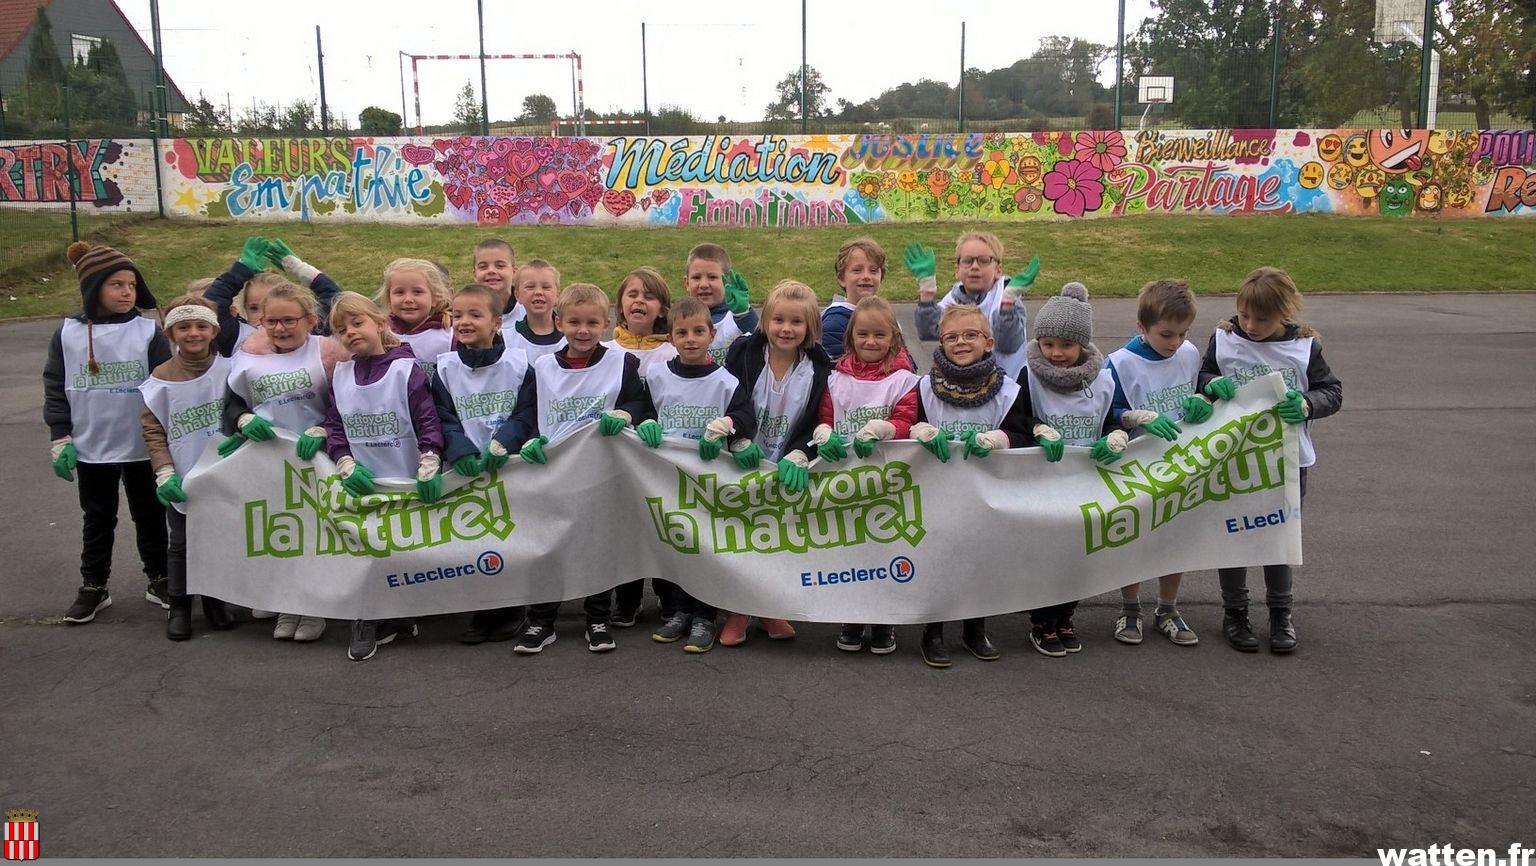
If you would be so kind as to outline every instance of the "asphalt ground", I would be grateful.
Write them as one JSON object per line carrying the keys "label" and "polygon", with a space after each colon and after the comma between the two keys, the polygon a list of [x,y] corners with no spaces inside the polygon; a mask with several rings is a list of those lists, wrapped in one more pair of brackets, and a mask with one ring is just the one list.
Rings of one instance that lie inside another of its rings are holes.
{"label": "asphalt ground", "polygon": [[[916,628],[902,628],[894,656],[848,655],[833,649],[835,625],[802,625],[796,641],[772,644],[755,631],[746,645],[694,657],[648,640],[654,607],[611,655],[589,655],[573,617],[541,657],[514,657],[509,644],[457,645],[465,616],[426,621],[421,638],[386,646],[366,664],[346,661],[347,628],[337,622],[316,646],[273,642],[268,622],[211,634],[195,619],[196,639],[178,645],[163,639],[163,612],[144,601],[125,508],[119,529],[112,606],[87,627],[57,624],[78,583],[79,512],[74,489],[49,472],[39,376],[51,321],[0,326],[0,478],[0,807],[38,810],[44,856],[1374,856],[1375,848],[1449,843],[1480,848],[1536,842],[1536,534],[1533,529],[1536,294],[1311,296],[1305,310],[1345,388],[1344,411],[1313,426],[1320,460],[1309,478],[1304,567],[1297,573],[1299,652],[1289,657],[1238,654],[1223,644],[1215,574],[1189,574],[1181,607],[1203,643],[1183,649],[1153,635],[1135,649],[1112,641],[1113,596],[1088,601],[1077,617],[1085,652],[1051,660],[1030,649],[1022,616],[991,620],[1005,657],[987,664],[963,654],[952,625],[953,668],[934,672],[919,661]],[[1108,351],[1133,331],[1133,301],[1096,303],[1097,342]],[[1209,298],[1193,336],[1202,345],[1231,299]]]}

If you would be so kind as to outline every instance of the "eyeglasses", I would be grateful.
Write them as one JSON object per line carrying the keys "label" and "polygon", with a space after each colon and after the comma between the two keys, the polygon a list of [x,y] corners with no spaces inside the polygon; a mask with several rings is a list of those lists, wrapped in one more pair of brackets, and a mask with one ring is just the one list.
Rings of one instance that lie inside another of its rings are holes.
{"label": "eyeglasses", "polygon": [[966,331],[952,332],[941,335],[940,340],[941,344],[948,345],[952,345],[959,342],[976,343],[983,341],[987,336],[984,332],[977,330],[964,330]]}
{"label": "eyeglasses", "polygon": [[984,267],[998,261],[995,257],[989,256],[975,256],[967,257],[957,258],[957,263],[963,267],[968,267],[973,265],[979,265]]}
{"label": "eyeglasses", "polygon": [[295,328],[300,322],[304,321],[304,317],[288,317],[280,318],[264,317],[263,324],[274,329],[279,329],[290,330]]}

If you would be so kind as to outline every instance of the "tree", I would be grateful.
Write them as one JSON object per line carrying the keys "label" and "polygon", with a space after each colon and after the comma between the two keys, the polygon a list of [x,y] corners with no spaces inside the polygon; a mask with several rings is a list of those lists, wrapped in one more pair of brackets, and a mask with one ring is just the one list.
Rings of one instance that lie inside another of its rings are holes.
{"label": "tree", "polygon": [[233,124],[226,108],[216,106],[199,91],[198,98],[189,105],[189,109],[184,116],[184,131],[190,136],[201,136],[212,137],[229,134],[233,129]]}
{"label": "tree", "polygon": [[1192,128],[1261,127],[1268,123],[1270,74],[1272,60],[1271,5],[1267,0],[1155,0],[1156,17],[1146,18],[1129,46],[1130,66],[1135,75],[1173,75],[1179,97],[1168,113]]}
{"label": "tree", "polygon": [[524,98],[522,105],[522,114],[516,119],[522,123],[532,123],[547,124],[559,118],[558,107],[552,97],[542,94],[533,94]]}
{"label": "tree", "polygon": [[318,129],[316,106],[312,101],[300,100],[292,104],[282,112],[279,131],[287,134],[300,135],[306,134]]}
{"label": "tree", "polygon": [[[765,119],[771,121],[800,119],[802,94],[801,79],[802,68],[796,67],[777,84],[778,99],[767,106]],[[825,108],[830,89],[822,80],[820,73],[813,67],[809,67],[806,77],[808,84],[805,93],[809,106],[808,117],[823,117],[831,115]]]}
{"label": "tree", "polygon": [[252,105],[250,109],[243,111],[235,123],[235,131],[241,135],[277,133],[282,129],[283,119],[278,106],[261,103]]}
{"label": "tree", "polygon": [[31,38],[29,42],[24,85],[20,94],[21,114],[37,124],[56,123],[61,119],[61,88],[66,82],[66,71],[55,46],[51,24],[43,6],[39,5],[34,16]]}
{"label": "tree", "polygon": [[1492,125],[1491,114],[1494,107],[1518,110],[1520,84],[1536,59],[1532,44],[1536,37],[1526,26],[1514,0],[1445,0],[1443,6],[1450,14],[1450,26],[1440,28],[1444,37],[1442,45],[1441,92],[1469,98],[1473,103],[1478,129],[1489,129]]}
{"label": "tree", "polygon": [[467,134],[477,134],[482,130],[481,120],[480,105],[471,82],[467,81],[458,93],[455,100],[453,126],[460,131]]}
{"label": "tree", "polygon": [[399,136],[402,131],[402,118],[398,114],[379,107],[371,106],[365,108],[359,113],[358,118],[361,133],[366,136]]}

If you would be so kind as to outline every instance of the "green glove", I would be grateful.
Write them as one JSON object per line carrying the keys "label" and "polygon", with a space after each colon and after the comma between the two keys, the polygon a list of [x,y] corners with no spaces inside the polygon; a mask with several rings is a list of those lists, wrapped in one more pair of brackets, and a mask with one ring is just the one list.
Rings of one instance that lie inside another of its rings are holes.
{"label": "green glove", "polygon": [[270,246],[264,238],[257,236],[252,236],[245,241],[238,261],[254,272],[259,272],[265,269],[268,263],[267,252]]}
{"label": "green glove", "polygon": [[1208,382],[1204,389],[1205,395],[1216,399],[1232,400],[1236,394],[1236,385],[1228,377],[1219,377]]}
{"label": "green glove", "polygon": [[1275,408],[1282,420],[1289,424],[1303,423],[1307,417],[1306,406],[1304,396],[1301,392],[1292,389],[1287,391],[1284,399],[1276,404]]}
{"label": "green glove", "polygon": [[1205,399],[1192,394],[1181,402],[1185,420],[1191,423],[1198,424],[1202,423],[1209,419],[1214,411],[1210,402]]}
{"label": "green glove", "polygon": [[650,448],[658,448],[662,442],[664,433],[660,424],[654,420],[646,420],[636,427],[637,436]]}
{"label": "green glove", "polygon": [[504,452],[498,453],[492,450],[488,444],[486,449],[480,456],[482,471],[494,476],[510,459],[510,454]]}
{"label": "green glove", "polygon": [[279,268],[283,267],[283,260],[286,256],[294,255],[293,250],[281,239],[274,238],[268,240],[268,248],[266,251],[266,257],[271,263]]}
{"label": "green glove", "polygon": [[312,460],[319,451],[325,440],[325,436],[319,435],[302,434],[298,439],[296,445],[296,453],[303,460]]}
{"label": "green glove", "polygon": [[156,486],[156,496],[162,505],[169,507],[173,503],[183,503],[187,501],[187,497],[181,486],[181,479],[179,475],[174,474]]}
{"label": "green glove", "polygon": [[1092,444],[1089,454],[1094,461],[1107,465],[1118,461],[1122,456],[1121,452],[1116,452],[1107,445],[1107,437],[1101,437]]}
{"label": "green glove", "polygon": [[1024,293],[1035,282],[1040,270],[1040,263],[1039,256],[1035,255],[1030,261],[1024,270],[1010,278],[1008,286],[1020,294]]}
{"label": "green glove", "polygon": [[787,489],[793,492],[798,492],[804,490],[808,484],[808,470],[789,458],[784,458],[779,461],[776,472],[778,482]]}
{"label": "green glove", "polygon": [[701,459],[705,461],[712,461],[717,457],[722,449],[723,440],[717,439],[711,439],[707,437],[701,437],[698,448],[698,452]]}
{"label": "green glove", "polygon": [[374,475],[367,467],[360,463],[354,463],[353,471],[342,480],[342,485],[345,490],[355,496],[363,496],[374,492]]}
{"label": "green glove", "polygon": [[861,459],[867,459],[872,455],[876,448],[877,440],[871,439],[863,439],[855,437],[852,442],[853,449],[856,455]]}
{"label": "green glove", "polygon": [[967,432],[961,437],[964,444],[964,459],[968,460],[972,456],[976,456],[979,458],[984,458],[990,455],[992,449],[982,445],[977,441],[978,431],[972,430]]}
{"label": "green glove", "polygon": [[845,440],[838,434],[834,432],[828,441],[818,446],[817,453],[820,458],[829,462],[838,462],[846,458],[847,454]]}
{"label": "green glove", "polygon": [[525,462],[543,465],[547,464],[547,457],[543,447],[548,441],[547,437],[540,435],[528,440],[519,451],[520,456]]}
{"label": "green glove", "polygon": [[935,276],[936,270],[936,263],[934,250],[930,247],[917,243],[907,244],[904,250],[904,261],[907,268],[916,278],[921,279]]}
{"label": "green glove", "polygon": [[269,441],[276,437],[271,424],[266,419],[258,415],[254,415],[239,428],[239,432],[247,438],[253,441]]}
{"label": "green glove", "polygon": [[732,269],[727,273],[724,283],[726,305],[732,314],[739,315],[746,313],[750,306],[749,290],[747,283],[740,273]]}
{"label": "green glove", "polygon": [[415,485],[419,497],[423,503],[432,504],[442,498],[442,475],[440,471],[427,480],[418,480]]}
{"label": "green glove", "polygon": [[1065,444],[1063,439],[1059,438],[1053,440],[1045,438],[1041,436],[1037,436],[1035,441],[1043,450],[1046,458],[1048,462],[1058,462],[1063,458]]}
{"label": "green glove", "polygon": [[608,412],[603,412],[599,420],[599,427],[600,431],[603,436],[613,436],[618,434],[630,424],[621,416]]}
{"label": "green glove", "polygon": [[485,468],[481,456],[477,453],[472,453],[457,459],[452,465],[453,471],[464,478],[472,478],[480,474]]}
{"label": "green glove", "polygon": [[1181,432],[1181,428],[1175,422],[1160,414],[1155,419],[1143,425],[1143,429],[1155,435],[1168,441],[1175,441]]}
{"label": "green glove", "polygon": [[71,442],[63,445],[57,458],[52,461],[52,469],[57,476],[66,481],[73,481],[72,472],[75,468],[78,460],[76,447]]}
{"label": "green glove", "polygon": [[248,440],[243,434],[237,433],[222,439],[217,447],[217,452],[221,458],[227,458],[232,454]]}
{"label": "green glove", "polygon": [[951,455],[949,444],[949,440],[942,430],[930,440],[919,444],[928,451],[942,463],[947,463]]}
{"label": "green glove", "polygon": [[744,449],[732,453],[732,458],[738,467],[744,471],[754,470],[764,458],[763,450],[756,442],[752,442]]}

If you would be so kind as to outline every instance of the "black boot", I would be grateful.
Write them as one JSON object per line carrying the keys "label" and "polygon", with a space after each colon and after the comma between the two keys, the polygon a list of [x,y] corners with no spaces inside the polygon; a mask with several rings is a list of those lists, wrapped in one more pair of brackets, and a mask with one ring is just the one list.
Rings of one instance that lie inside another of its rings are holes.
{"label": "black boot", "polygon": [[935,668],[946,668],[951,666],[951,659],[944,644],[943,631],[943,622],[926,624],[923,631],[921,641],[921,651],[924,662],[929,666]]}
{"label": "black boot", "polygon": [[1239,651],[1248,653],[1257,652],[1259,645],[1259,641],[1252,628],[1249,618],[1247,607],[1241,608],[1225,608],[1223,623],[1223,632],[1224,636],[1231,646]]}
{"label": "black boot", "polygon": [[1278,654],[1292,653],[1296,649],[1297,643],[1296,633],[1292,620],[1291,611],[1289,607],[1270,609],[1270,652]]}
{"label": "black boot", "polygon": [[204,616],[208,623],[209,627],[215,630],[227,630],[232,628],[237,624],[234,618],[230,613],[226,605],[222,600],[206,596],[201,596],[201,603]]}
{"label": "black boot", "polygon": [[174,641],[185,641],[191,637],[191,600],[189,596],[180,596],[170,596],[167,616],[166,633],[167,639]]}
{"label": "black boot", "polygon": [[992,661],[1000,658],[1000,652],[991,642],[986,633],[984,618],[966,619],[963,624],[963,644],[976,658],[986,661]]}

